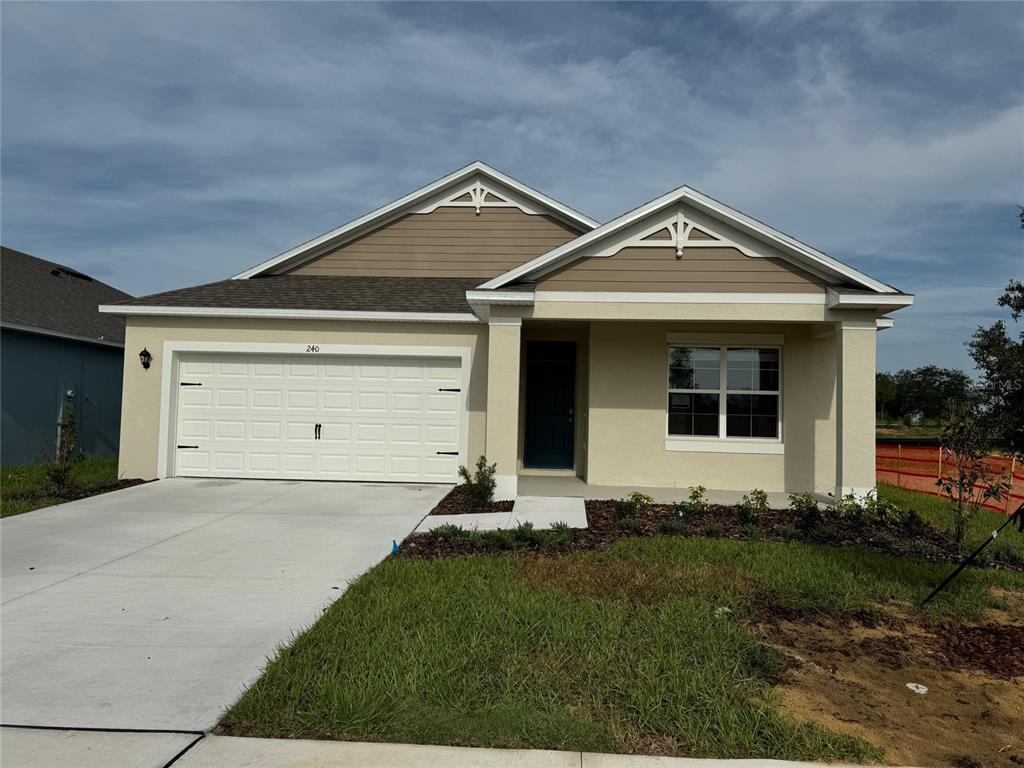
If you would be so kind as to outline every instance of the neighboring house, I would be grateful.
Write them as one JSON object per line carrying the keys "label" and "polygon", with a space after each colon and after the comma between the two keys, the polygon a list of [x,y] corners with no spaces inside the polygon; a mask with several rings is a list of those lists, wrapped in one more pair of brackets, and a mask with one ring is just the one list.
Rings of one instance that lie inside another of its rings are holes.
{"label": "neighboring house", "polygon": [[[128,317],[120,472],[139,477],[198,476],[415,482],[456,480],[456,469],[483,454],[498,467],[498,498],[515,496],[520,474],[574,474],[592,484],[864,493],[874,486],[874,395],[876,330],[892,324],[883,314],[912,303],[913,298],[686,186],[602,224],[481,163],[474,163],[382,208],[224,281],[136,299],[102,310]],[[137,363],[143,348],[155,358],[147,371]]]}
{"label": "neighboring house", "polygon": [[78,453],[94,457],[117,454],[120,428],[124,319],[97,311],[100,304],[128,299],[132,296],[70,268],[4,247],[0,252],[0,405],[3,413],[0,429],[0,461],[4,466],[35,463],[54,454],[59,424],[68,419],[73,408],[76,424]]}

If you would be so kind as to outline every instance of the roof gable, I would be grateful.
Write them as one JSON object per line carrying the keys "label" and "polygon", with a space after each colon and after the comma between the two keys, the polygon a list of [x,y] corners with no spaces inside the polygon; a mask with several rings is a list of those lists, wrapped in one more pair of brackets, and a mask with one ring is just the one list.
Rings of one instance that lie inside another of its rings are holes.
{"label": "roof gable", "polygon": [[[497,289],[517,281],[535,280],[578,259],[610,256],[627,246],[644,247],[674,247],[678,256],[694,246],[734,248],[749,257],[782,257],[807,272],[831,283],[851,284],[878,293],[899,293],[896,289],[844,264],[822,252],[721,203],[689,187],[684,186],[633,210],[481,285],[480,289]],[[713,246],[701,236],[711,234],[717,242]]]}
{"label": "roof gable", "polygon": [[592,230],[598,222],[481,162],[475,162],[330,232],[313,239],[237,275],[233,279],[246,279],[262,275],[281,274],[408,215],[430,213],[440,207],[471,210],[476,214],[487,208],[505,209],[516,208],[529,214],[546,214],[582,232]]}

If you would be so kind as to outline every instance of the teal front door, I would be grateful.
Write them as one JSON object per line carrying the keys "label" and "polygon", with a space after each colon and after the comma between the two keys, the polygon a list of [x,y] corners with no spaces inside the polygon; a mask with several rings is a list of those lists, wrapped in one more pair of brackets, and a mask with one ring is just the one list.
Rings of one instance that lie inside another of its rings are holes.
{"label": "teal front door", "polygon": [[573,451],[574,447],[576,346],[575,342],[540,341],[527,341],[525,409],[524,466],[534,468],[550,468],[573,469]]}

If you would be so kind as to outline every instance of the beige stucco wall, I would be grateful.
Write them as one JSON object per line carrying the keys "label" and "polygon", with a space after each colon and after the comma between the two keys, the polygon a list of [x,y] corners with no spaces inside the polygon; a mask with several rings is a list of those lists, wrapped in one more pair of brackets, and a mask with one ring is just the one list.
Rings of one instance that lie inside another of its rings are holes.
{"label": "beige stucco wall", "polygon": [[837,324],[836,341],[837,376],[839,383],[837,399],[838,425],[841,438],[837,444],[837,485],[841,494],[851,493],[860,496],[875,487],[875,391],[876,333],[871,322],[864,320]]}
{"label": "beige stucco wall", "polygon": [[[483,324],[360,323],[331,321],[145,317],[128,318],[126,330],[126,363],[124,367],[119,472],[122,476],[151,479],[157,476],[161,389],[165,341],[198,341],[319,344],[470,347],[473,351],[469,384],[469,461],[484,452],[486,419],[487,377],[487,329]],[[135,355],[144,347],[153,354],[150,370],[143,370]]]}
{"label": "beige stucco wall", "polygon": [[[595,322],[591,324],[590,349],[590,395],[587,479],[592,484],[684,487],[700,484],[714,489],[833,492],[835,486],[836,406],[836,342],[829,325],[761,324],[619,323]],[[666,358],[669,333],[716,333],[783,334],[783,454],[677,452],[666,450]],[[873,380],[873,368],[862,373]]]}

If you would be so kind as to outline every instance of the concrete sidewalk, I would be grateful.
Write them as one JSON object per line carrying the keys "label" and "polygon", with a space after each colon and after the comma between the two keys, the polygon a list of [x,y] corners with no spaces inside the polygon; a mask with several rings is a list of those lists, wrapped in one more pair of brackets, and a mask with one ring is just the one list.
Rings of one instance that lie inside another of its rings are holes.
{"label": "concrete sidewalk", "polygon": [[770,760],[726,760],[584,753],[572,751],[485,749],[479,748],[351,742],[284,740],[210,736],[191,749],[174,764],[174,768],[337,768],[343,767],[360,768],[762,768],[811,768],[825,764]]}
{"label": "concrete sidewalk", "polygon": [[[763,759],[729,760],[584,753],[572,751],[491,749],[426,745],[251,738],[144,733],[31,730],[6,727],[0,730],[0,752],[4,765],[19,768],[108,768],[112,766],[138,768],[233,768],[826,768],[827,764]],[[827,768],[841,768],[836,763]]]}
{"label": "concrete sidewalk", "polygon": [[449,515],[427,515],[415,530],[420,533],[429,531],[444,525],[455,525],[467,530],[475,530],[484,531],[514,528],[523,523],[531,523],[536,530],[549,530],[554,523],[563,522],[574,528],[587,528],[587,520],[584,499],[576,497],[560,497],[518,496],[511,512],[481,513],[472,513]]}

